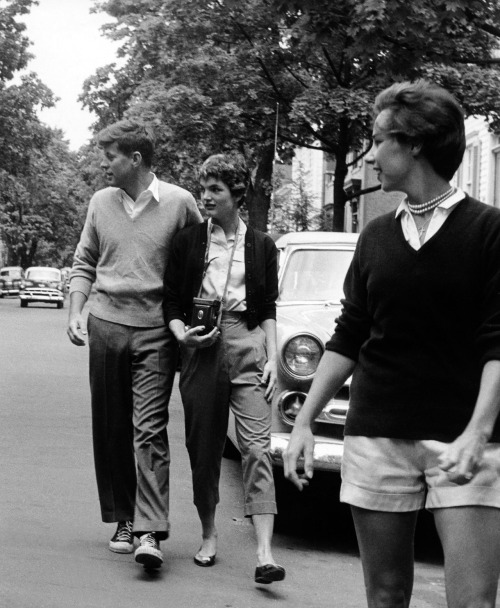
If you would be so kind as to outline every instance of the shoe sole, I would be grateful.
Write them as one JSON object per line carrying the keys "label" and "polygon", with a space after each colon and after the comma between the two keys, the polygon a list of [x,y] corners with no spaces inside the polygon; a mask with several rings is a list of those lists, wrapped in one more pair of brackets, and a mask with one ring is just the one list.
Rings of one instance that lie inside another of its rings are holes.
{"label": "shoe sole", "polygon": [[111,543],[109,546],[109,550],[115,553],[122,554],[129,554],[134,552],[134,545],[132,544],[128,545],[116,546],[111,546]]}
{"label": "shoe sole", "polygon": [[138,553],[137,550],[135,556],[135,561],[143,566],[147,569],[157,569],[161,567],[163,562],[162,557],[152,553],[144,551]]}

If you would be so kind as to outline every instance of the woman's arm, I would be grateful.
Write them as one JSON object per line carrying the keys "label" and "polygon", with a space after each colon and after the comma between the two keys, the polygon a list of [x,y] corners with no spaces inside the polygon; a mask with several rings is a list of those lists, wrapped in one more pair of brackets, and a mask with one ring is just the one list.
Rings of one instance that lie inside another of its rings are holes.
{"label": "woman's arm", "polygon": [[451,443],[441,457],[439,467],[448,472],[450,480],[462,484],[471,480],[474,475],[475,468],[482,459],[484,449],[490,438],[500,411],[500,360],[490,360],[485,365],[482,373],[479,393],[471,419],[463,432],[455,441]]}
{"label": "woman's arm", "polygon": [[[289,443],[284,454],[284,474],[300,491],[308,484],[313,475],[313,461],[314,439],[311,428],[311,424],[328,402],[338,391],[353,372],[356,365],[356,362],[334,351],[326,351],[322,357],[307,397],[296,419]],[[297,465],[299,458],[304,455],[304,475],[298,475],[297,470]]]}

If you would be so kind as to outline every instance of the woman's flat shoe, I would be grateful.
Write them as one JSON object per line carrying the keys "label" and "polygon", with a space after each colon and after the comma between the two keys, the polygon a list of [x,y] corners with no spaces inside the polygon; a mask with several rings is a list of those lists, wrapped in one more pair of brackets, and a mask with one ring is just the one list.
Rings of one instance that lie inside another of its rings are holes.
{"label": "woman's flat shoe", "polygon": [[195,564],[201,567],[210,567],[214,565],[216,560],[216,554],[209,556],[203,556],[195,555],[193,559]]}
{"label": "woman's flat shoe", "polygon": [[286,574],[285,570],[282,566],[271,564],[267,564],[262,566],[257,566],[255,572],[255,582],[262,584],[269,584],[273,582],[280,581],[284,579]]}

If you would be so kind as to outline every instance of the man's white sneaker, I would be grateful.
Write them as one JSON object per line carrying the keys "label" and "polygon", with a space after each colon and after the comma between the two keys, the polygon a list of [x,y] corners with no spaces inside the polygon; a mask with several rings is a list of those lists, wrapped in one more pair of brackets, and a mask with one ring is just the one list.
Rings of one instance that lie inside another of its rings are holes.
{"label": "man's white sneaker", "polygon": [[133,521],[122,521],[119,522],[115,533],[109,542],[109,549],[114,552],[123,554],[128,553],[132,553],[134,550],[134,538],[132,533]]}
{"label": "man's white sneaker", "polygon": [[160,568],[163,562],[163,554],[159,547],[159,543],[154,533],[148,533],[140,536],[140,545],[135,552],[135,561],[143,565],[147,569],[153,569]]}

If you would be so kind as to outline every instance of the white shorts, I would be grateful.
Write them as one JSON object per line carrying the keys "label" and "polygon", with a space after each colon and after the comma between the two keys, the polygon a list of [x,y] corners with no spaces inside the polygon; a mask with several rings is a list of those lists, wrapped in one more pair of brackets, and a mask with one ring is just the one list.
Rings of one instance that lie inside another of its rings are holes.
{"label": "white shorts", "polygon": [[404,440],[376,437],[346,436],[345,440],[341,474],[342,478],[340,500],[355,506],[371,510],[391,512],[407,512],[426,508],[430,510],[440,508],[464,506],[486,506],[500,508],[500,443],[487,443],[481,464],[476,468],[474,476],[470,482],[460,485],[449,480],[447,473],[438,467],[438,457],[449,444],[432,440]]}

